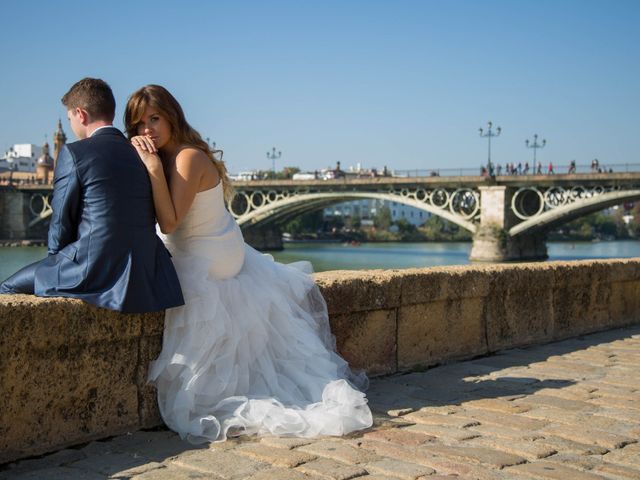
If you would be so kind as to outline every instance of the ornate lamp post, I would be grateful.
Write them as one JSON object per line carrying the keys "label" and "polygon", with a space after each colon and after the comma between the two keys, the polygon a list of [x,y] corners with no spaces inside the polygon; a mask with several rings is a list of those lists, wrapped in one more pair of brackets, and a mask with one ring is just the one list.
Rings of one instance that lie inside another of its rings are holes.
{"label": "ornate lamp post", "polygon": [[536,155],[537,149],[542,148],[544,148],[546,144],[546,140],[542,138],[542,143],[538,143],[538,135],[534,134],[532,144],[528,139],[524,141],[527,148],[532,148],[533,150],[533,169],[535,172],[536,164]]}
{"label": "ornate lamp post", "polygon": [[212,151],[214,151],[216,148],[216,142],[210,142],[210,137],[206,137],[206,141]]}
{"label": "ornate lamp post", "polygon": [[487,124],[487,130],[485,134],[483,129],[479,127],[479,132],[480,136],[484,138],[488,138],[488,158],[487,171],[490,176],[493,176],[494,172],[492,163],[491,162],[491,138],[499,136],[501,132],[501,128],[497,127],[495,132],[492,131],[492,123],[490,120]]}
{"label": "ornate lamp post", "polygon": [[273,147],[271,152],[266,153],[268,160],[269,158],[272,162],[272,169],[274,177],[276,172],[275,161],[281,157],[282,153],[283,152],[279,151],[276,152],[276,148],[274,147]]}

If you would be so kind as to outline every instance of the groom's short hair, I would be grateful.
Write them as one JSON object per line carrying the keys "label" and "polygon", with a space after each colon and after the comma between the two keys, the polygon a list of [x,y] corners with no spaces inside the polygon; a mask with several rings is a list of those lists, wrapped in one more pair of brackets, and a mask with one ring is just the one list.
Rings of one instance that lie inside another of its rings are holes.
{"label": "groom's short hair", "polygon": [[106,82],[100,79],[88,78],[84,78],[73,85],[65,95],[61,99],[63,105],[69,110],[77,108],[81,108],[87,111],[91,120],[103,120],[112,122],[115,116],[115,100],[112,90]]}

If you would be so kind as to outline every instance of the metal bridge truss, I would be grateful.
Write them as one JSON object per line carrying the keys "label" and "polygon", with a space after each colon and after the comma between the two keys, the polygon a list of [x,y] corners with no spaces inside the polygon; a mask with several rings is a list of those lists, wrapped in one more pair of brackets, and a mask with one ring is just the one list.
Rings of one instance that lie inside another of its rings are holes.
{"label": "metal bridge truss", "polygon": [[608,186],[604,185],[579,185],[581,186],[565,187],[557,186],[541,187],[529,186],[518,189],[511,198],[511,210],[516,217],[522,221],[509,230],[509,235],[514,236],[539,230],[548,229],[611,206],[640,199],[640,185],[621,186],[617,185]]}
{"label": "metal bridge truss", "polygon": [[252,227],[274,223],[282,223],[298,215],[346,201],[364,199],[379,199],[411,206],[444,218],[472,232],[476,230],[480,209],[480,195],[478,189],[466,188],[448,188],[442,187],[432,188],[409,187],[405,188],[389,188],[365,191],[361,189],[355,190],[337,190],[302,188],[268,189],[251,188],[237,189],[235,197],[228,205],[229,210],[242,227]]}
{"label": "metal bridge truss", "polygon": [[[443,218],[475,234],[480,222],[481,198],[478,186],[457,188],[445,186],[422,187],[418,186],[397,187],[380,185],[375,190],[369,186],[352,189],[310,186],[272,187],[247,186],[237,187],[235,196],[226,206],[242,228],[252,228],[273,223],[281,224],[301,214],[320,209],[345,201],[367,199],[379,199],[414,207]],[[508,234],[514,236],[554,227],[580,217],[614,205],[640,200],[640,183],[629,185],[582,185],[570,187],[554,186],[527,186],[517,189],[511,197],[509,210],[521,221],[509,229]],[[51,216],[51,192],[34,192],[30,195],[29,206],[32,218],[28,226],[33,226]]]}

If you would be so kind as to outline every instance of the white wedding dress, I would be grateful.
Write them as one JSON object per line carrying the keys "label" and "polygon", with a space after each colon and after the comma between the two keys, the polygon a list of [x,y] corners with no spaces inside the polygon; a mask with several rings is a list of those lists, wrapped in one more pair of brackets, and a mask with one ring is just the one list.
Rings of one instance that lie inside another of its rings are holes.
{"label": "white wedding dress", "polygon": [[166,424],[191,442],[225,440],[228,434],[249,434],[312,437],[323,435],[339,435],[372,426],[372,417],[365,395],[358,390],[366,387],[367,377],[362,373],[356,376],[335,350],[335,339],[330,333],[326,304],[310,274],[310,265],[306,262],[288,265],[278,263],[245,244],[239,227],[224,205],[222,185],[198,193],[186,217],[174,233],[162,237],[172,256],[183,290],[186,305],[166,311],[162,353],[150,366],[149,380],[157,386],[160,411]]}

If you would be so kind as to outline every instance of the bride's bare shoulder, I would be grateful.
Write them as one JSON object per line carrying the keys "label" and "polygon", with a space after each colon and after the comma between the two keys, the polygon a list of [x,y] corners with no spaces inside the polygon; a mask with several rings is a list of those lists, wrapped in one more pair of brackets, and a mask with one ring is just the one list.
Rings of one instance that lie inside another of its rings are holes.
{"label": "bride's bare shoulder", "polygon": [[210,158],[200,149],[189,145],[185,145],[180,147],[177,153],[175,158],[176,164],[196,166],[204,167],[211,162]]}

